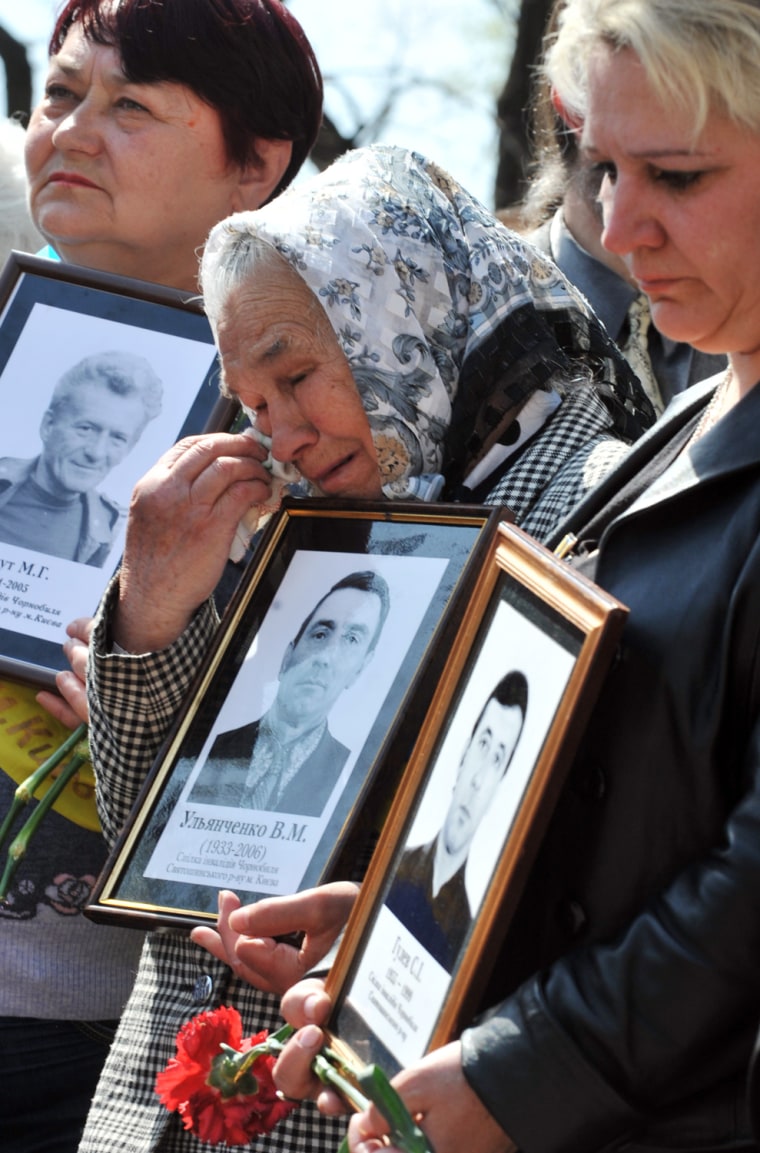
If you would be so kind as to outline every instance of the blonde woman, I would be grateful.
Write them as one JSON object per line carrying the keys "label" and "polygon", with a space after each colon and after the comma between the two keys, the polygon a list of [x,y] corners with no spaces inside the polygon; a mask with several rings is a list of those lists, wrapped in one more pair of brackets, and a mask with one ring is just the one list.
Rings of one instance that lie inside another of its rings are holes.
{"label": "blonde woman", "polygon": [[[749,0],[569,0],[546,65],[561,114],[576,125],[584,157],[603,168],[604,246],[622,257],[664,335],[729,357],[729,371],[680,395],[625,460],[549,539],[549,544],[570,528],[578,538],[574,561],[630,607],[618,661],[608,677],[482,1004],[487,1012],[461,1037],[400,1074],[396,1083],[438,1153],[492,1153],[515,1148],[531,1152],[755,1149],[746,1116],[745,1076],[760,1010],[760,282],[760,4]],[[325,1010],[324,994],[312,983],[286,993],[284,1010],[302,1029],[277,1067],[280,1089],[293,1098],[318,1091],[307,1073]],[[385,1125],[373,1109],[350,1121],[351,1153],[379,1149]]]}

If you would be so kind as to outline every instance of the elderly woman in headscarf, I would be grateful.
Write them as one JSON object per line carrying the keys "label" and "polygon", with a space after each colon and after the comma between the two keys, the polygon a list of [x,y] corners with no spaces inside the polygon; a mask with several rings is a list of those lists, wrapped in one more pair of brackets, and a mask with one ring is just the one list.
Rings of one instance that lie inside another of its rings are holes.
{"label": "elderly woman in headscarf", "polygon": [[[544,534],[610,455],[617,455],[654,417],[647,401],[617,350],[576,292],[550,264],[496,221],[448,176],[412,152],[377,146],[351,154],[320,176],[259,210],[234,216],[211,233],[201,265],[204,294],[221,353],[225,389],[250,413],[253,436],[218,434],[187,439],[172,448],[134,489],[123,565],[102,602],[94,627],[88,672],[92,754],[97,773],[99,810],[106,838],[115,839],[213,637],[217,622],[212,598],[241,519],[251,509],[273,504],[282,488],[335,498],[458,499],[507,503],[528,530]],[[278,1018],[279,999],[257,989],[179,932],[148,933],[137,978],[92,1111],[82,1150],[97,1148],[95,1135],[116,1123],[108,1102],[119,1100],[119,1126],[127,1099],[141,1126],[159,1126],[153,1076],[172,1057],[177,1029],[201,1007],[190,997],[200,974],[208,975],[202,1007],[237,1006],[246,1032],[272,1026]],[[299,952],[299,965],[317,959],[317,931]],[[287,1123],[268,1145],[289,1140]]]}
{"label": "elderly woman in headscarf", "polygon": [[[591,480],[652,420],[648,403],[584,301],[554,267],[502,226],[447,174],[418,155],[393,147],[377,146],[348,154],[320,176],[259,211],[238,214],[214,228],[201,267],[206,310],[217,331],[229,310],[230,298],[241,288],[270,273],[279,253],[301,277],[326,314],[351,373],[369,422],[383,494],[389,498],[466,499],[508,505],[525,528],[539,536],[578,499]],[[320,490],[312,481],[303,489],[316,496]]]}

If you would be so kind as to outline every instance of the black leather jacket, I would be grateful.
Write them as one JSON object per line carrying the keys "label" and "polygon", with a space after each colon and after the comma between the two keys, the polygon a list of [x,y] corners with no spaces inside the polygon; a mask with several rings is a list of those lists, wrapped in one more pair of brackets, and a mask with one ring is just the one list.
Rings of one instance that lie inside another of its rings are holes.
{"label": "black leather jacket", "polygon": [[[760,1011],[760,387],[756,387],[717,426],[678,458],[679,473],[616,519],[602,535],[595,579],[631,609],[617,661],[609,674],[496,967],[486,1005],[511,993],[463,1036],[465,1076],[506,1132],[527,1153],[592,1150],[613,1147],[698,1150],[751,1147],[744,1105],[745,1076]],[[706,388],[698,386],[681,395],[608,480],[577,510],[572,524],[577,527],[705,404]]]}

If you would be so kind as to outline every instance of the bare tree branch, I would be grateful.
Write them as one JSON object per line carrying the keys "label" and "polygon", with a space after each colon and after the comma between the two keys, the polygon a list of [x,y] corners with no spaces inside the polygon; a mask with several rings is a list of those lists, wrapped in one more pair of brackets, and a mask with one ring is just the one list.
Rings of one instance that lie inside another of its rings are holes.
{"label": "bare tree branch", "polygon": [[342,135],[329,117],[325,115],[317,140],[310,154],[310,158],[320,171],[326,168],[341,155],[356,146],[353,139]]}
{"label": "bare tree branch", "polygon": [[397,81],[391,82],[393,73],[384,73],[382,79],[385,86],[382,104],[369,116],[362,116],[363,111],[341,78],[330,77],[331,89],[339,92],[352,114],[353,126],[350,136],[340,132],[332,119],[325,112],[322,129],[310,157],[320,171],[346,151],[376,141],[393,115],[398,101],[416,90],[428,90],[439,93],[446,98],[466,103],[467,98],[457,86],[440,77],[411,77],[402,75],[399,70]]}
{"label": "bare tree branch", "polygon": [[497,113],[499,125],[499,160],[497,170],[494,204],[499,208],[510,206],[520,200],[524,192],[530,148],[527,113],[532,88],[532,70],[539,56],[544,32],[553,0],[522,0],[517,28],[515,48],[507,79],[497,102]]}

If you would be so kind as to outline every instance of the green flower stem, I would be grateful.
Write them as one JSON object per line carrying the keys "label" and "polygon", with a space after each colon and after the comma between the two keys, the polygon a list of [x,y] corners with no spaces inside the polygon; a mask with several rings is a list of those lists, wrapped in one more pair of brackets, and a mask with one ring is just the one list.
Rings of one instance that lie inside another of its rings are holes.
{"label": "green flower stem", "polygon": [[358,1111],[363,1111],[370,1105],[370,1100],[359,1091],[354,1084],[342,1075],[332,1062],[333,1056],[328,1049],[316,1056],[312,1068],[322,1083],[334,1088]]}
{"label": "green flower stem", "polygon": [[242,1055],[224,1043],[221,1047],[227,1052],[240,1058],[237,1064],[237,1069],[234,1080],[240,1080],[259,1056],[266,1054],[277,1056],[282,1052],[285,1043],[295,1030],[293,1026],[287,1024]]}
{"label": "green flower stem", "polygon": [[[5,868],[0,883],[0,901],[5,899],[14,872],[20,859],[25,855],[30,841],[43,818],[80,767],[89,760],[89,751],[86,740],[82,740],[87,726],[81,725],[54,755],[17,789],[16,794],[37,777],[29,795],[31,796],[47,774],[58,765],[66,754],[63,750],[69,751],[72,747],[76,750],[45,795],[39,802],[9,847]],[[47,772],[41,776],[41,770],[47,766]],[[3,823],[3,837],[7,834]]]}
{"label": "green flower stem", "polygon": [[[14,794],[14,799],[8,813],[0,826],[0,847],[3,844],[18,813],[32,798],[37,789],[47,777],[70,752],[76,748],[80,741],[85,741],[87,734],[87,726],[83,723],[56,749],[54,753],[35,770],[32,774],[19,784]],[[88,753],[84,752],[83,757],[85,761],[88,757]]]}
{"label": "green flower stem", "polygon": [[391,1142],[404,1153],[432,1153],[425,1135],[415,1122],[398,1094],[392,1086],[383,1070],[374,1064],[362,1068],[357,1075],[358,1082],[369,1098],[377,1107],[389,1125]]}
{"label": "green flower stem", "polygon": [[[389,1125],[391,1142],[404,1153],[432,1153],[424,1134],[416,1124],[382,1069],[374,1065],[361,1067],[357,1072],[350,1071],[359,1088],[339,1071],[346,1066],[334,1051],[326,1046],[312,1062],[312,1069],[323,1084],[335,1088],[342,1097],[358,1111],[363,1111],[373,1102]],[[239,1063],[236,1078],[241,1077],[261,1053],[279,1056],[286,1042],[295,1030],[293,1026],[285,1025],[260,1044],[248,1051]],[[347,1139],[343,1140],[338,1153],[348,1153]]]}

